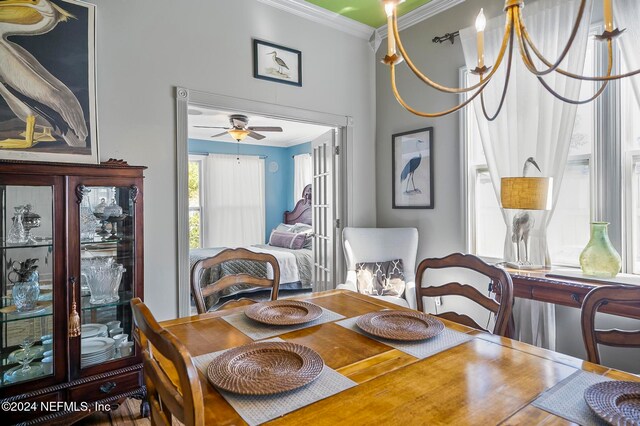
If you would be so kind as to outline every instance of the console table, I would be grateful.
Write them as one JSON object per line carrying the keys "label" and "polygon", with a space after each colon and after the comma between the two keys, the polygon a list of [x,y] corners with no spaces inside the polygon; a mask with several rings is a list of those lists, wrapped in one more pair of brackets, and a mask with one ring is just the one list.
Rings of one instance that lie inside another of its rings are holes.
{"label": "console table", "polygon": [[[599,286],[616,284],[613,282],[592,281],[570,278],[549,277],[554,274],[554,270],[544,270],[528,271],[507,269],[512,278],[515,297],[551,303],[580,309],[584,298],[590,290]],[[640,319],[640,306],[610,303],[601,308],[602,312],[635,319]]]}

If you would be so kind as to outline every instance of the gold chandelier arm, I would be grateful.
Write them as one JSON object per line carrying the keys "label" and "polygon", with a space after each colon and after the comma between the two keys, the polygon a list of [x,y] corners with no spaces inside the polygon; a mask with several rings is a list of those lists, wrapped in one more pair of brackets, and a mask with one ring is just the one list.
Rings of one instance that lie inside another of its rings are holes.
{"label": "gold chandelier arm", "polygon": [[[640,74],[640,69],[639,69],[622,74],[612,75],[609,73],[605,76],[584,76],[569,72],[558,67],[554,71],[567,77],[584,81],[610,81],[622,79]],[[548,62],[532,42],[530,37],[525,28],[524,27],[522,35],[527,44],[538,58],[547,66],[552,66],[552,63]],[[613,40],[610,38],[607,39],[608,45],[608,60],[611,64],[613,60]]]}
{"label": "gold chandelier arm", "polygon": [[581,2],[577,16],[569,38],[561,54],[553,64],[548,61],[535,46],[525,26],[521,7],[517,7],[517,11],[514,17],[517,34],[520,47],[521,53],[524,45],[523,39],[526,38],[527,42],[532,48],[537,56],[548,68],[545,70],[538,70],[532,62],[527,62],[523,56],[523,60],[529,71],[538,76],[546,75],[558,69],[563,60],[565,59],[571,48],[575,40],[586,6],[586,0],[581,0]]}
{"label": "gold chandelier arm", "polygon": [[512,67],[513,57],[514,39],[514,31],[512,27],[510,34],[509,53],[507,61],[507,66],[504,84],[500,101],[497,109],[494,115],[489,116],[485,103],[484,96],[484,91],[483,89],[480,95],[481,105],[483,114],[486,119],[491,122],[495,120],[501,111],[504,105],[509,84],[511,71]]}
{"label": "gold chandelier arm", "polygon": [[429,113],[418,111],[407,104],[400,95],[396,85],[395,76],[395,64],[391,63],[390,66],[391,68],[390,73],[392,90],[397,101],[408,111],[416,115],[427,118],[438,118],[455,112],[465,107],[481,93],[489,80],[484,80],[478,90],[471,96],[462,103],[448,110],[436,113]]}
{"label": "gold chandelier arm", "polygon": [[482,80],[478,83],[472,86],[465,88],[452,88],[438,84],[430,79],[417,68],[408,55],[401,41],[397,25],[397,12],[394,7],[392,23],[392,29],[396,44],[398,49],[408,66],[417,77],[425,83],[437,90],[448,93],[457,93],[457,94],[470,92],[484,86],[493,76],[499,67],[504,57],[512,28],[513,28],[513,13],[510,7],[507,11],[505,29],[505,33],[499,53],[495,63],[486,78],[484,84]]}
{"label": "gold chandelier arm", "polygon": [[[573,100],[561,95],[551,88],[548,84],[542,77],[538,76],[537,78],[546,90],[555,97],[564,102],[575,105],[582,105],[590,102],[594,100],[601,95],[608,85],[609,81],[603,81],[600,87],[593,96],[585,100]],[[607,72],[607,76],[610,76],[613,68],[613,59],[612,55],[609,55],[608,65]],[[610,49],[612,44],[612,40],[610,38],[608,41]],[[526,53],[529,58],[531,57],[527,49]]]}

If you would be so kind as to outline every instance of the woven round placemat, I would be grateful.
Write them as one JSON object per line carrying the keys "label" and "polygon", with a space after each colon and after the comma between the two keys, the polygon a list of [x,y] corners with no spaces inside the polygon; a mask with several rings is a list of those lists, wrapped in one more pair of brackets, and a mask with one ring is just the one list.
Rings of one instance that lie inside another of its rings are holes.
{"label": "woven round placemat", "polygon": [[619,425],[640,426],[640,382],[620,381],[608,381],[595,384],[586,389],[584,396],[585,400],[591,409],[602,419],[611,424]]}
{"label": "woven round placemat", "polygon": [[314,320],[320,317],[323,313],[322,308],[312,303],[302,301],[284,300],[275,300],[252,305],[245,310],[245,315],[253,320],[270,325],[292,325],[303,324]]}
{"label": "woven round placemat", "polygon": [[436,336],[444,330],[444,324],[435,318],[419,312],[411,311],[388,310],[384,311],[374,312],[363,315],[357,320],[356,324],[359,328],[372,335],[393,340],[412,341],[423,340]]}
{"label": "woven round placemat", "polygon": [[246,395],[271,395],[299,388],[315,380],[323,370],[324,362],[318,353],[305,346],[287,342],[259,342],[242,346],[229,350],[212,361],[207,370],[207,375],[210,383],[219,388],[234,393]]}

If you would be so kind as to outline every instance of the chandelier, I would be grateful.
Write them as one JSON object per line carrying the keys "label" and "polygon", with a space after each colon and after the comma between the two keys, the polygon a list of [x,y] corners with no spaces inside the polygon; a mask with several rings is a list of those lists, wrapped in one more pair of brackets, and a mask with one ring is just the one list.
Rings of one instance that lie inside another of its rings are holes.
{"label": "chandelier", "polygon": [[[484,34],[486,19],[482,9],[476,19],[477,41],[477,67],[469,72],[479,76],[479,82],[467,88],[453,88],[441,85],[433,81],[416,67],[407,53],[400,38],[397,22],[397,5],[405,0],[383,0],[388,22],[388,40],[387,53],[382,62],[389,65],[392,90],[396,99],[406,110],[421,117],[434,118],[445,116],[463,108],[479,96],[484,117],[491,122],[496,119],[504,105],[512,67],[514,46],[517,42],[521,58],[527,70],[535,76],[546,90],[559,100],[571,104],[578,105],[590,102],[602,94],[610,81],[624,78],[640,74],[640,69],[622,74],[612,75],[613,63],[613,40],[625,31],[614,28],[613,19],[612,0],[604,0],[604,15],[605,31],[596,39],[607,43],[608,53],[607,73],[603,76],[583,76],[561,69],[560,65],[570,51],[584,15],[587,0],[582,0],[568,41],[558,58],[553,63],[544,57],[531,38],[524,23],[522,12],[525,0],[506,0],[504,9],[506,13],[505,30],[495,64],[487,66],[484,59]],[[466,100],[454,107],[437,113],[429,113],[416,110],[407,104],[399,94],[396,84],[396,65],[404,61],[414,74],[422,81],[434,89],[447,93],[456,94],[468,93]],[[552,73],[557,73],[576,80],[599,82],[600,86],[594,95],[584,100],[575,100],[565,97],[553,90],[543,77]],[[483,91],[505,59],[506,55],[506,75],[500,101],[495,114],[489,114],[486,109]],[[534,56],[545,66],[539,69],[534,63]]]}

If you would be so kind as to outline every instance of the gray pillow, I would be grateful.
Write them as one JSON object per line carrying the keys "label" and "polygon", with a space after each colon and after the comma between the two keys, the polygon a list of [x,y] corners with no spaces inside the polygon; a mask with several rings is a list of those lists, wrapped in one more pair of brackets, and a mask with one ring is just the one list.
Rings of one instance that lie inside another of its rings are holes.
{"label": "gray pillow", "polygon": [[299,234],[288,232],[273,230],[270,236],[269,241],[269,245],[277,247],[289,248],[290,249],[301,249],[304,245],[306,238],[306,234]]}
{"label": "gray pillow", "polygon": [[375,296],[389,296],[402,297],[405,290],[405,282],[402,259],[382,262],[365,262],[356,264],[356,268],[357,288],[360,293]]}

